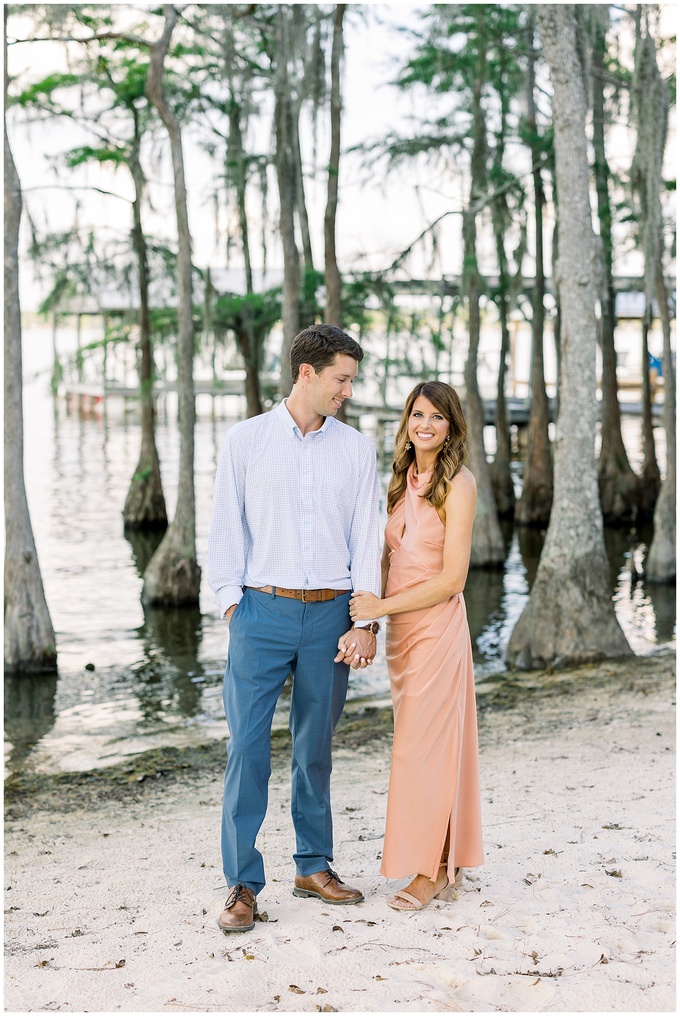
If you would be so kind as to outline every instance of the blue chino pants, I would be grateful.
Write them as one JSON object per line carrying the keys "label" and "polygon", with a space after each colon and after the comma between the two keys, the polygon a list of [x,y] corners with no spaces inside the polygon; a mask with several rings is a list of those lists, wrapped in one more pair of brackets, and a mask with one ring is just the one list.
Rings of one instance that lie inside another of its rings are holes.
{"label": "blue chino pants", "polygon": [[334,663],[339,637],[350,629],[349,592],[325,603],[308,603],[246,589],[230,623],[230,639],[223,693],[225,712],[229,729],[222,818],[222,866],[229,887],[242,883],[257,893],[265,886],[263,857],[254,844],[267,810],[270,767],[270,733],[275,707],[289,672],[294,673],[289,724],[292,736],[292,776],[291,811],[296,837],[295,863],[298,874],[305,876],[327,868],[334,857],[330,792],[332,734],[345,704],[349,666]]}

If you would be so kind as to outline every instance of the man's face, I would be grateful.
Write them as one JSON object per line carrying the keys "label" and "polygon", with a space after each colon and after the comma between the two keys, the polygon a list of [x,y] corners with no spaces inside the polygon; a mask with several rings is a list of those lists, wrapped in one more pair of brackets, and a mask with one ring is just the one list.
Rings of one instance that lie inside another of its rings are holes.
{"label": "man's face", "polygon": [[310,408],[322,416],[335,416],[338,410],[345,400],[352,397],[352,383],[358,374],[358,363],[354,358],[346,354],[337,353],[333,363],[322,369],[318,374],[311,369],[307,389]]}

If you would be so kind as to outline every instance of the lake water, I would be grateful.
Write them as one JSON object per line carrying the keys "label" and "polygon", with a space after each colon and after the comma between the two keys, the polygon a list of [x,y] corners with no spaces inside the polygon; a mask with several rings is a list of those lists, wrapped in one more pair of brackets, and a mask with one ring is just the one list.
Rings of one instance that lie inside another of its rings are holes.
{"label": "lake water", "polygon": [[[223,622],[218,619],[206,577],[206,551],[213,481],[222,437],[230,422],[201,415],[196,428],[197,547],[203,574],[200,610],[143,610],[140,602],[141,574],[158,538],[124,536],[121,511],[139,452],[139,428],[136,416],[113,407],[103,416],[80,417],[50,395],[45,370],[50,344],[42,330],[28,348],[25,397],[26,478],[31,514],[49,607],[58,639],[59,677],[5,678],[5,758],[8,772],[29,768],[38,771],[81,770],[110,764],[132,753],[165,744],[183,745],[226,734],[220,692],[229,636]],[[508,558],[503,572],[471,572],[465,592],[478,678],[503,669],[503,654],[509,635],[526,602],[540,552],[542,534],[506,526]],[[640,570],[651,532],[606,532],[616,612],[632,647],[638,653],[650,653],[675,638],[675,602],[673,588],[648,586],[633,577]],[[178,436],[171,402],[159,422],[157,439],[168,511],[172,515],[176,497]],[[382,652],[371,669],[351,673],[349,696],[354,699],[386,700],[390,690]],[[626,417],[623,429],[634,466],[639,463],[639,419]],[[517,488],[521,486],[522,462],[513,463]],[[284,697],[275,722],[286,723]],[[388,462],[383,463],[383,514]],[[657,428],[660,456],[664,433]]]}

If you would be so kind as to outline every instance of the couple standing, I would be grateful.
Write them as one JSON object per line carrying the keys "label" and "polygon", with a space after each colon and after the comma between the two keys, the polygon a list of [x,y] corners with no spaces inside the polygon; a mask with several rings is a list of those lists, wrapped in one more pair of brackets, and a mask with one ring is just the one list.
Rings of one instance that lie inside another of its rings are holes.
{"label": "couple standing", "polygon": [[222,816],[222,859],[229,895],[217,925],[226,933],[251,930],[257,910],[256,896],[265,885],[263,858],[254,843],[266,813],[270,767],[270,729],[277,700],[291,671],[292,815],[296,836],[294,895],[342,905],[361,902],[363,893],[346,885],[331,868],[333,845],[330,799],[331,739],[345,702],[349,668],[362,669],[373,663],[380,616],[388,615],[387,658],[396,718],[381,874],[391,879],[417,873],[410,886],[387,901],[394,909],[417,910],[461,880],[462,868],[482,864],[476,716],[471,649],[462,592],[468,568],[477,490],[471,473],[463,466],[466,426],[458,396],[441,382],[419,383],[409,396],[397,434],[381,568],[379,564],[378,493],[374,445],[334,416],[349,397],[364,351],[337,326],[315,324],[298,334],[291,349],[292,394],[270,412],[237,424],[227,432],[217,471],[209,547],[210,583],[231,631],[223,699],[230,734]]}

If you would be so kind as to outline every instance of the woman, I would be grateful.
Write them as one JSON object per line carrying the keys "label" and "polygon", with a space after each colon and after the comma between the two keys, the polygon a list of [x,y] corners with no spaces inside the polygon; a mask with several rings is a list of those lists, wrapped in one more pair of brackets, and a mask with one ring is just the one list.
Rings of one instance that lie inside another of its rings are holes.
{"label": "woman", "polygon": [[470,636],[462,592],[468,571],[476,503],[476,482],[464,463],[467,428],[459,398],[449,384],[422,381],[409,395],[397,433],[393,473],[388,492],[388,517],[382,561],[383,599],[364,591],[355,592],[349,603],[353,622],[387,615],[387,659],[394,709],[394,737],[381,874],[394,879],[417,873],[407,888],[386,901],[394,910],[420,910],[435,898],[456,898],[452,890],[462,882],[462,869],[483,863],[475,697]]}

